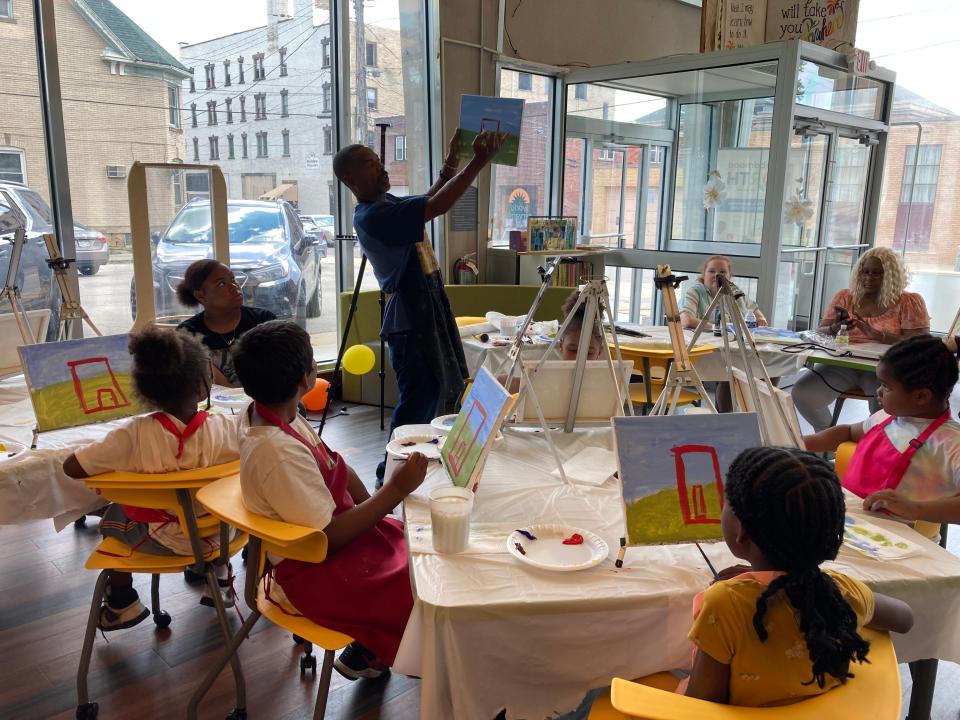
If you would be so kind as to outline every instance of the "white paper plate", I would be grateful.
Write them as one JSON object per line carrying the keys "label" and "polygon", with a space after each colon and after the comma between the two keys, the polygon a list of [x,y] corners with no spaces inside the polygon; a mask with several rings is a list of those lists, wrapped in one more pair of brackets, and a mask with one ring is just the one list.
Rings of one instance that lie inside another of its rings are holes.
{"label": "white paper plate", "polygon": [[[608,556],[609,550],[607,543],[601,538],[590,531],[568,526],[553,524],[539,524],[520,528],[535,536],[537,540],[530,540],[515,529],[507,538],[507,551],[520,561],[541,569],[556,571],[576,571],[596,566]],[[584,542],[579,545],[564,545],[562,541],[574,534],[582,535]],[[519,551],[517,544],[523,547],[524,552]]]}
{"label": "white paper plate", "polygon": [[0,464],[12,461],[24,454],[28,448],[24,445],[17,442],[5,440],[0,440]]}
{"label": "white paper plate", "polygon": [[245,394],[242,388],[215,388],[211,394],[211,404],[218,407],[228,409],[240,409],[246,406],[252,400],[249,396]]}
{"label": "white paper plate", "polygon": [[456,414],[448,414],[433,419],[430,424],[432,428],[440,434],[445,436],[449,434],[458,415]]}
{"label": "white paper plate", "polygon": [[396,458],[404,458],[415,452],[420,452],[429,459],[440,459],[440,449],[444,436],[437,434],[429,435],[413,435],[395,439],[389,442],[386,447],[387,452]]}

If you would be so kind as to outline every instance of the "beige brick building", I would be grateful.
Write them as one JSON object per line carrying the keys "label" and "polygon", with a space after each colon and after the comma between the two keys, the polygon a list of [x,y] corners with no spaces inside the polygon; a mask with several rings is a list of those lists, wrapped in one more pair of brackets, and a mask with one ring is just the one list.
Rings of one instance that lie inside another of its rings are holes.
{"label": "beige brick building", "polygon": [[[108,0],[55,0],[59,64],[70,184],[75,221],[98,229],[116,241],[122,241],[129,231],[126,174],[133,161],[166,162],[184,158],[180,89],[181,80],[189,74],[185,68]],[[9,96],[0,108],[0,169],[3,179],[21,180],[49,200],[38,87],[32,4],[29,0],[12,0],[12,19],[0,23],[0,42],[5,54],[4,90]],[[176,191],[170,175],[150,189],[157,201],[172,205]]]}

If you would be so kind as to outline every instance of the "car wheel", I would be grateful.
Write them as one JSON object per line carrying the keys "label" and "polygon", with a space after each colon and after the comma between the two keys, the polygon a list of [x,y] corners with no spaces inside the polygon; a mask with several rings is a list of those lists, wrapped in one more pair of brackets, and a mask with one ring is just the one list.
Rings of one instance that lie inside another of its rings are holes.
{"label": "car wheel", "polygon": [[312,296],[306,306],[305,312],[306,318],[312,318],[319,317],[322,312],[322,300],[319,283],[318,283]]}
{"label": "car wheel", "polygon": [[78,270],[82,275],[87,276],[91,276],[96,275],[100,268],[100,265],[82,265],[78,266]]}

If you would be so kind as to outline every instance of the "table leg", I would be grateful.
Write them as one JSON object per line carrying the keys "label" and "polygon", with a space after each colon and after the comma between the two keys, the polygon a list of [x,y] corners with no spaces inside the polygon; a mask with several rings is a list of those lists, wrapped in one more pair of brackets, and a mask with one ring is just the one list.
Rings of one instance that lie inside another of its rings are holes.
{"label": "table leg", "polygon": [[938,665],[938,659],[927,659],[909,663],[913,683],[911,693],[907,720],[929,720],[930,718]]}

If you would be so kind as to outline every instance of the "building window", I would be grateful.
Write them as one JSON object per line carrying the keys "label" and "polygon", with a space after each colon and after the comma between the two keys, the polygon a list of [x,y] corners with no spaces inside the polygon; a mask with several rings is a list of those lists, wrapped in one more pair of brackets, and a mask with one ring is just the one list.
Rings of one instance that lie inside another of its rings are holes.
{"label": "building window", "polygon": [[279,59],[279,76],[283,77],[287,75],[286,56],[288,50],[284,47],[278,49]]}
{"label": "building window", "polygon": [[266,119],[266,93],[256,93],[254,97],[255,99],[255,120]]}
{"label": "building window", "polygon": [[208,122],[208,126],[217,125],[217,116],[216,101],[207,101]]}
{"label": "building window", "polygon": [[195,85],[194,68],[190,67],[189,70],[190,74],[189,81],[189,93],[195,93]]}
{"label": "building window", "polygon": [[938,144],[925,144],[920,146],[919,157],[916,144],[906,147],[899,202],[895,224],[893,248],[897,250],[912,252],[923,252],[929,249],[937,193],[942,151],[942,146]]}
{"label": "building window", "polygon": [[234,136],[232,133],[227,135],[228,149],[228,159],[235,159],[235,153]]}
{"label": "building window", "polygon": [[215,65],[212,63],[205,65],[205,69],[206,89],[211,89],[215,88]]}
{"label": "building window", "polygon": [[264,158],[268,157],[268,150],[267,137],[268,135],[266,131],[256,132],[257,152],[257,158]]}
{"label": "building window", "polygon": [[192,139],[193,143],[193,158],[194,162],[200,162],[199,151],[199,139],[195,137]]}
{"label": "building window", "polygon": [[23,151],[6,149],[0,151],[0,181],[9,181],[25,183],[24,156]]}
{"label": "building window", "polygon": [[174,196],[174,203],[177,208],[180,208],[185,202],[183,187],[183,172],[172,172],[172,181]]}
{"label": "building window", "polygon": [[368,110],[375,111],[377,110],[377,96],[378,92],[376,88],[367,88],[367,104]]}
{"label": "building window", "polygon": [[406,161],[406,140],[405,135],[395,136],[395,161]]}
{"label": "building window", "polygon": [[322,87],[322,111],[327,113],[331,112],[332,92],[330,83],[324,83]]}
{"label": "building window", "polygon": [[197,107],[196,103],[191,103],[191,126],[195,128],[198,126],[197,115]]}
{"label": "building window", "polygon": [[230,64],[230,60],[226,58],[223,62],[224,68],[224,86],[231,86]]}
{"label": "building window", "polygon": [[603,120],[607,120],[609,115],[609,104],[605,101],[602,106],[602,118]]}
{"label": "building window", "polygon": [[210,160],[219,160],[218,136],[209,136],[209,152]]}
{"label": "building window", "polygon": [[289,130],[285,129],[282,132],[282,155],[285,157],[290,157],[290,143]]}
{"label": "building window", "polygon": [[245,102],[246,100],[244,95],[239,96],[240,108],[240,122],[246,122],[246,113]]}
{"label": "building window", "polygon": [[254,69],[254,81],[265,79],[264,60],[264,53],[258,53],[253,55]]}
{"label": "building window", "polygon": [[332,128],[329,126],[325,126],[323,129],[323,153],[328,155],[332,153],[333,148],[332,137]]}
{"label": "building window", "polygon": [[587,100],[587,83],[581,83],[574,86],[574,95],[575,99],[580,100]]}
{"label": "building window", "polygon": [[532,89],[532,74],[523,72],[519,72],[518,75],[518,90],[531,91]]}
{"label": "building window", "polygon": [[225,99],[226,120],[227,124],[231,124],[233,122],[232,105],[232,100],[234,99],[229,97]]}
{"label": "building window", "polygon": [[180,87],[173,85],[168,85],[168,97],[169,121],[170,127],[178,129],[181,127],[180,110]]}
{"label": "building window", "polygon": [[12,0],[0,0],[0,18],[13,20],[13,15]]}
{"label": "building window", "polygon": [[330,47],[330,38],[324,37],[321,41],[321,64],[323,68],[330,67],[331,62]]}
{"label": "building window", "polygon": [[241,132],[241,150],[243,159],[248,159],[248,137],[246,132]]}
{"label": "building window", "polygon": [[237,59],[238,69],[238,84],[245,84],[244,71],[244,57],[240,55]]}
{"label": "building window", "polygon": [[662,165],[664,157],[665,146],[652,145],[648,147],[647,151],[649,154],[649,161],[651,165]]}
{"label": "building window", "polygon": [[289,113],[288,96],[288,89],[281,89],[281,117],[288,117]]}
{"label": "building window", "polygon": [[365,144],[371,149],[376,151],[376,137],[374,131],[368,129],[366,132],[366,137]]}
{"label": "building window", "polygon": [[365,64],[369,67],[377,67],[377,44],[373,42],[365,42]]}

